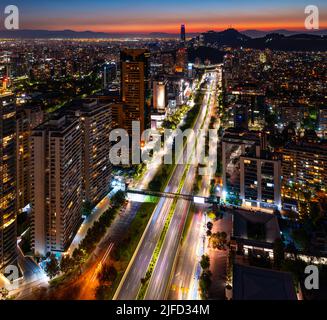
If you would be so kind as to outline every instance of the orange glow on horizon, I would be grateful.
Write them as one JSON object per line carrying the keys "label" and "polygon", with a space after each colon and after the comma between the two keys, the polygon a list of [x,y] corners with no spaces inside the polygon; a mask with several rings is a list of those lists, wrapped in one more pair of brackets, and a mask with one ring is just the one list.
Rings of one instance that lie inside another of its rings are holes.
{"label": "orange glow on horizon", "polygon": [[[113,25],[108,26],[106,25],[101,25],[93,26],[95,25],[67,26],[67,25],[60,27],[56,26],[55,28],[48,28],[48,30],[60,30],[69,29],[77,31],[82,31],[89,30],[95,32],[118,33],[145,33],[158,32],[178,34],[180,26],[175,24],[158,24],[154,25],[142,24]],[[305,31],[304,24],[299,24],[298,21],[290,21],[286,24],[280,24],[280,22],[270,22],[262,24],[255,22],[237,23],[229,25],[225,25],[202,23],[194,23],[186,24],[186,33],[194,33],[205,32],[211,30],[221,31],[231,27],[240,31],[244,30],[253,29],[265,31],[271,31],[280,29],[284,29],[298,31]],[[323,25],[321,24],[319,29],[323,29],[327,28],[327,24]]]}

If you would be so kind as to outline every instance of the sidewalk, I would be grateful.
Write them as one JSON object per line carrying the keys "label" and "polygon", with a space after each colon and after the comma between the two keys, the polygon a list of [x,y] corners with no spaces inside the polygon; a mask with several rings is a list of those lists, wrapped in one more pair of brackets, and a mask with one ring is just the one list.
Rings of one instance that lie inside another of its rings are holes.
{"label": "sidewalk", "polygon": [[67,254],[71,255],[75,249],[79,246],[80,242],[84,239],[86,235],[88,230],[92,227],[94,222],[98,220],[103,213],[109,208],[110,204],[110,199],[119,189],[119,187],[114,187],[116,188],[112,189],[108,195],[102,199],[92,211],[92,212],[83,222],[73,240],[70,246],[66,252]]}

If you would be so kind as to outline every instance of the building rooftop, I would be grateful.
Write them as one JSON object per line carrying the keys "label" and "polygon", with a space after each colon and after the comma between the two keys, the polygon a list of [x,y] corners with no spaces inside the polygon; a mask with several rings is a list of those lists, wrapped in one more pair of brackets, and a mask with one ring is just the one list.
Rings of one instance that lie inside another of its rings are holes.
{"label": "building rooftop", "polygon": [[286,272],[282,272],[278,271],[250,266],[246,266],[238,264],[234,264],[233,269],[233,299],[236,300],[297,300],[297,298],[291,274]]}
{"label": "building rooftop", "polygon": [[233,238],[240,240],[247,244],[250,244],[262,247],[260,246],[272,247],[276,239],[280,239],[280,230],[277,217],[272,214],[260,212],[248,212],[239,210],[235,212],[233,219]]}
{"label": "building rooftop", "polygon": [[74,116],[66,115],[62,115],[58,113],[59,114],[53,114],[53,117],[49,120],[44,122],[32,131],[34,135],[46,129],[47,130],[54,132],[63,133],[66,131],[70,130],[72,125],[74,125],[78,123],[78,118]]}
{"label": "building rooftop", "polygon": [[296,150],[302,152],[309,152],[325,154],[327,153],[327,143],[326,141],[314,142],[307,142],[303,140],[295,144],[293,143],[288,143],[285,147],[286,150]]}

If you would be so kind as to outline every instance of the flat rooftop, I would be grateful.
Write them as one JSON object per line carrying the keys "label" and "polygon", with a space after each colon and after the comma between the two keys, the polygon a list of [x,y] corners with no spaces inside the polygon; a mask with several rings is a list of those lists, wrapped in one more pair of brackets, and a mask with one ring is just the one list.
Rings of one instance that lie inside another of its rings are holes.
{"label": "flat rooftop", "polygon": [[238,264],[234,264],[233,269],[233,300],[297,300],[297,298],[291,274],[286,272],[282,272],[278,271],[250,266],[246,266]]}
{"label": "flat rooftop", "polygon": [[233,237],[245,240],[256,242],[261,242],[273,245],[276,239],[280,239],[280,230],[277,217],[272,214],[261,212],[250,212],[238,210],[234,212],[233,221]]}

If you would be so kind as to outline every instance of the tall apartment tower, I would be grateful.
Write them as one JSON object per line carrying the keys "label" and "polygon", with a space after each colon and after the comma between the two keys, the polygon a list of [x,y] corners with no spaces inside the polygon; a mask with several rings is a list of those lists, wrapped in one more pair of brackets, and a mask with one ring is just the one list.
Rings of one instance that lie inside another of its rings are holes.
{"label": "tall apartment tower", "polygon": [[15,262],[17,257],[16,246],[16,225],[17,221],[16,206],[16,112],[15,99],[13,94],[4,92],[5,93],[0,93],[0,139],[1,143],[0,152],[0,271],[8,265]]}
{"label": "tall apartment tower", "polygon": [[101,104],[95,99],[83,103],[79,109],[75,114],[80,117],[83,134],[83,146],[82,150],[83,158],[83,179],[84,183],[83,187],[84,199],[89,202],[95,205],[108,193],[112,172],[112,165],[109,158],[110,144],[109,137],[112,126],[112,117],[111,115],[112,107],[110,103]]}
{"label": "tall apartment tower", "polygon": [[31,145],[31,136],[32,130],[42,123],[44,120],[44,112],[40,106],[17,106],[16,126],[17,144],[16,148],[17,156],[17,207],[18,213],[22,212],[30,202],[30,187],[31,183],[30,178],[30,167]]}
{"label": "tall apartment tower", "polygon": [[124,127],[131,136],[132,132],[132,121],[140,121],[140,128],[142,132],[150,126],[150,109],[148,100],[150,95],[149,92],[149,81],[148,74],[149,58],[150,54],[148,50],[144,49],[123,49],[120,54],[121,64],[121,93],[122,101],[125,106]]}
{"label": "tall apartment tower", "polygon": [[181,26],[181,41],[184,42],[186,41],[186,37],[185,26],[183,23]]}
{"label": "tall apartment tower", "polygon": [[31,164],[31,181],[32,237],[32,244],[35,254],[44,255],[48,252],[63,252],[68,248],[80,225],[81,221],[81,213],[83,197],[83,178],[82,155],[81,151],[83,146],[81,124],[79,118],[74,116],[61,116],[46,122],[36,128],[33,132],[31,138],[32,147]]}
{"label": "tall apartment tower", "polygon": [[318,186],[323,192],[327,192],[327,144],[323,142],[321,143],[311,143],[300,141],[297,143],[290,143],[285,146],[282,151],[282,165],[283,187],[283,196],[287,198],[294,198],[295,194],[304,191],[310,191],[315,194]]}
{"label": "tall apartment tower", "polygon": [[268,208],[281,208],[281,160],[277,157],[264,152],[260,154],[240,156],[240,198],[244,205],[255,207]]}
{"label": "tall apartment tower", "polygon": [[153,81],[153,109],[159,112],[165,112],[165,111],[167,104],[167,80],[156,80],[158,81]]}
{"label": "tall apartment tower", "polygon": [[103,89],[106,89],[108,85],[112,83],[116,78],[117,74],[117,66],[115,62],[112,62],[104,64],[103,69]]}
{"label": "tall apartment tower", "polygon": [[250,152],[255,155],[260,153],[260,137],[258,133],[245,130],[241,128],[229,128],[226,129],[222,139],[222,170],[223,190],[225,195],[228,196],[239,197],[240,193],[240,157],[245,154]]}

